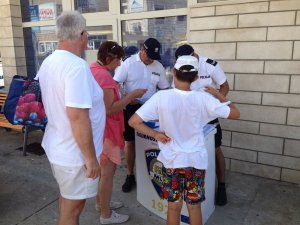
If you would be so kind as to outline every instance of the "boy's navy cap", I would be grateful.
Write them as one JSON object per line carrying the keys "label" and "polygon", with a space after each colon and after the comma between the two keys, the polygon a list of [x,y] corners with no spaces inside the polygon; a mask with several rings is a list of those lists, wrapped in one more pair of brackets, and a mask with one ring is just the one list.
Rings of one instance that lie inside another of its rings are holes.
{"label": "boy's navy cap", "polygon": [[[180,56],[177,60],[174,66],[174,68],[183,72],[189,72],[198,71],[199,66],[198,59],[196,57],[188,55],[184,55],[186,56]],[[187,71],[180,69],[182,66],[186,66],[188,65],[193,67],[193,69],[192,69],[188,71]]]}
{"label": "boy's navy cap", "polygon": [[144,47],[149,58],[153,60],[159,60],[161,59],[160,55],[161,45],[156,39],[152,38],[149,38],[144,42],[143,47]]}
{"label": "boy's navy cap", "polygon": [[175,52],[175,57],[176,59],[181,56],[188,55],[193,55],[194,51],[193,47],[187,44],[186,44],[184,45],[183,45],[178,48],[177,49]]}
{"label": "boy's navy cap", "polygon": [[128,46],[125,48],[125,52],[126,56],[130,56],[137,53],[138,52],[138,48],[135,46]]}

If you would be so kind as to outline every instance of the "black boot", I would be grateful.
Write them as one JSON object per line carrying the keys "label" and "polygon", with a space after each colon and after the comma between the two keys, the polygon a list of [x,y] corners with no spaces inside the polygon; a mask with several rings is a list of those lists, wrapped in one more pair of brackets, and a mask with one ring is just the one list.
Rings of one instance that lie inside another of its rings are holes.
{"label": "black boot", "polygon": [[122,191],[125,192],[130,192],[136,184],[135,177],[134,175],[127,175],[125,182],[122,187]]}
{"label": "black boot", "polygon": [[216,204],[220,206],[223,206],[227,204],[227,197],[225,183],[219,183],[218,186],[216,194]]}

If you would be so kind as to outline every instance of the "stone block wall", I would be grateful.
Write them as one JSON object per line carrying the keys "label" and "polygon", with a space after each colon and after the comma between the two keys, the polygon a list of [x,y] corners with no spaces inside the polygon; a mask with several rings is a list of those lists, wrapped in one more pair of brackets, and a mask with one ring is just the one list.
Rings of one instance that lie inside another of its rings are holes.
{"label": "stone block wall", "polygon": [[21,11],[20,4],[20,0],[1,0],[0,3],[0,51],[2,56],[2,60],[4,77],[5,87],[6,91],[7,91],[11,81],[12,77],[16,74],[23,75],[27,75],[26,66],[25,53],[24,46],[23,33]]}
{"label": "stone block wall", "polygon": [[228,95],[229,99],[236,103],[241,112],[240,120],[221,120],[223,131],[223,151],[226,158],[226,168],[230,170],[258,176],[300,184],[300,0],[229,0],[204,3],[198,3],[190,8],[188,14],[188,42],[193,45],[197,53],[218,60],[227,75],[231,90]]}

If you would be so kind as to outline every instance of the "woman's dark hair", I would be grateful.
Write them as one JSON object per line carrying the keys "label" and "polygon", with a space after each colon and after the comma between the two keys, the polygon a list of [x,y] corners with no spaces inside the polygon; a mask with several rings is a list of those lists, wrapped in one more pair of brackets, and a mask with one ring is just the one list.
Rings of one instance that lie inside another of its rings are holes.
{"label": "woman's dark hair", "polygon": [[178,80],[181,81],[191,83],[194,81],[198,73],[198,71],[190,71],[195,68],[194,67],[190,65],[184,65],[179,68],[179,70],[175,69],[175,74]]}
{"label": "woman's dark hair", "polygon": [[106,60],[108,56],[112,61],[112,59],[117,58],[121,59],[123,58],[125,54],[124,50],[118,43],[111,41],[104,41],[100,46],[97,55],[97,59],[100,60],[103,65],[107,65],[107,64]]}

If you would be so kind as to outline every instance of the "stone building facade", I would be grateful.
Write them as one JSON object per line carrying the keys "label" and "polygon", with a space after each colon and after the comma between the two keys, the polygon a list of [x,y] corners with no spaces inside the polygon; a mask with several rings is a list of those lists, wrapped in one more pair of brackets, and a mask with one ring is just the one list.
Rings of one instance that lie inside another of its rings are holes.
{"label": "stone building facade", "polygon": [[222,127],[224,131],[223,149],[226,159],[227,170],[235,171],[289,182],[300,183],[300,25],[300,1],[296,0],[230,0],[198,4],[190,8],[188,14],[188,41],[194,46],[198,53],[209,56],[218,60],[228,76],[231,89],[228,98],[237,104],[241,112],[241,117],[238,121],[222,120]]}

